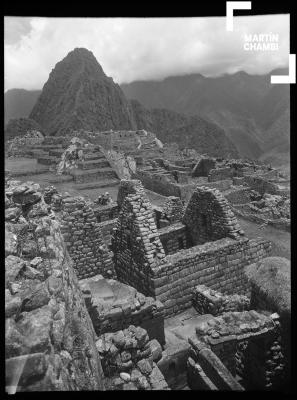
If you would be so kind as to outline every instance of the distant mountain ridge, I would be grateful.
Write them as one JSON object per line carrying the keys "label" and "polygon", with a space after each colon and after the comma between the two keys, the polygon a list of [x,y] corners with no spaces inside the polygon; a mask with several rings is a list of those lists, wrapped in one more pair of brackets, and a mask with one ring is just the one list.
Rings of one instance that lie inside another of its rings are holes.
{"label": "distant mountain ridge", "polygon": [[[279,159],[282,164],[288,158],[290,143],[290,102],[289,87],[285,85],[270,85],[270,75],[287,74],[287,69],[276,69],[265,75],[250,75],[243,71],[214,78],[207,78],[200,74],[193,74],[169,77],[159,81],[137,81],[127,84],[122,84],[120,87],[127,98],[137,100],[150,111],[143,111],[143,107],[133,105],[138,109],[141,115],[145,114],[147,119],[141,119],[134,113],[130,121],[132,126],[142,124],[160,130],[160,111],[154,111],[161,109],[171,110],[177,113],[193,117],[197,115],[221,127],[237,149],[240,155],[252,158],[259,158],[265,160],[266,154],[270,161]],[[5,93],[5,123],[10,118],[28,117],[42,91],[28,91],[21,89],[12,89]],[[178,134],[174,130],[179,126],[173,113],[170,118],[178,125],[170,126],[173,135],[180,141]],[[164,120],[159,135],[168,138],[169,134],[169,127],[164,131]],[[134,102],[125,101],[120,93],[125,108],[130,109]],[[185,118],[181,117],[179,121],[185,123]],[[191,135],[192,140],[196,141],[195,136]],[[168,111],[164,115],[169,118]],[[189,119],[187,124],[191,124]]]}
{"label": "distant mountain ridge", "polygon": [[224,75],[214,78],[207,78],[200,74],[194,74],[169,77],[161,81],[137,81],[127,84],[122,84],[121,87],[128,98],[138,100],[146,107],[152,108],[161,107],[189,115],[198,115],[221,126],[225,131],[230,140],[234,143],[241,155],[252,158],[265,157],[265,153],[274,149],[274,153],[280,152],[288,154],[290,129],[290,100],[289,85],[271,85],[270,80],[270,74],[280,75],[288,73],[287,69],[277,69],[266,75],[250,75],[243,71],[230,75]]}
{"label": "distant mountain ridge", "polygon": [[11,89],[5,92],[4,100],[4,111],[5,123],[8,123],[10,119],[22,118],[28,117],[32,110],[38,98],[41,93],[41,90],[35,90],[15,89]]}
{"label": "distant mountain ridge", "polygon": [[106,76],[102,68],[90,50],[77,48],[72,51],[61,61],[56,64],[42,90],[29,116],[30,119],[36,121],[47,135],[62,135],[73,130],[84,129],[93,131],[120,130],[133,130],[142,129],[151,130],[164,142],[176,142],[182,147],[190,145],[202,153],[207,153],[214,156],[224,156],[237,157],[238,153],[234,145],[227,137],[223,129],[215,124],[197,116],[191,117],[170,110],[158,109],[148,110],[138,102],[128,100],[120,87],[111,78]]}

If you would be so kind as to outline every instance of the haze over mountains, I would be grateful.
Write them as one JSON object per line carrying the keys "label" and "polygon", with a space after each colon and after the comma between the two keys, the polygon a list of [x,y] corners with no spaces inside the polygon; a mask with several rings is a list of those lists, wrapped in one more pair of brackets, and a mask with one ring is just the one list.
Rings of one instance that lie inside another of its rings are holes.
{"label": "haze over mountains", "polygon": [[241,155],[252,158],[265,157],[269,153],[274,155],[275,160],[288,157],[289,147],[290,123],[290,98],[289,85],[271,85],[270,80],[270,74],[287,74],[287,70],[275,70],[267,75],[250,75],[244,72],[213,78],[207,78],[199,74],[171,77],[167,78],[162,81],[139,81],[121,85],[126,97],[137,99],[146,107],[163,107],[189,115],[198,115],[216,123],[224,129],[227,135],[236,146]]}
{"label": "haze over mountains", "polygon": [[[254,76],[241,72],[214,78],[207,78],[199,74],[167,78],[162,81],[139,81],[119,86],[113,82],[112,78],[107,77],[93,54],[88,50],[79,48],[72,51],[61,61],[53,69],[42,91],[26,91],[22,89],[13,89],[5,93],[5,119],[27,116],[39,123],[47,134],[62,134],[70,129],[104,130],[115,129],[145,129],[153,131],[164,142],[176,142],[185,147],[193,147],[200,151],[214,155],[229,156],[240,156],[252,158],[261,158],[273,163],[281,164],[288,161],[290,122],[290,114],[289,85],[270,85],[270,75]],[[279,70],[272,73],[281,74],[287,72]]]}

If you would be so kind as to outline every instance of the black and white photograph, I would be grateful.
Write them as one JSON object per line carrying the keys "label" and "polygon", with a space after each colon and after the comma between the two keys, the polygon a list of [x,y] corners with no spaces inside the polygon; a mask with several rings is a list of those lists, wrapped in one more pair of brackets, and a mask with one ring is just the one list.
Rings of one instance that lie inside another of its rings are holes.
{"label": "black and white photograph", "polygon": [[296,55],[292,51],[292,11],[275,13],[266,2],[265,11],[258,15],[253,1],[226,1],[223,16],[216,13],[215,2],[209,14],[188,16],[98,16],[4,15],[4,142],[5,256],[5,392],[11,396],[20,392],[149,391],[193,391],[276,392],[283,396],[292,392],[291,299],[291,248],[290,146],[292,88],[296,86]]}

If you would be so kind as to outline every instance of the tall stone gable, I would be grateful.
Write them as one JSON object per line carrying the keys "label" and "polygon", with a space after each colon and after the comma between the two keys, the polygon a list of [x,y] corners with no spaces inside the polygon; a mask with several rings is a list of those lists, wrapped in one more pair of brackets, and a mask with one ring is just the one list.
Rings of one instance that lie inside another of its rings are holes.
{"label": "tall stone gable", "polygon": [[213,241],[228,237],[235,239],[239,239],[244,236],[244,232],[241,229],[236,218],[229,205],[228,202],[218,190],[206,187],[198,187],[195,190],[186,208],[183,218],[183,222],[187,227],[193,243],[193,245],[203,244],[209,241]]}
{"label": "tall stone gable", "polygon": [[146,295],[154,295],[154,288],[153,277],[159,266],[164,263],[165,254],[158,232],[153,215],[152,206],[145,193],[140,181],[136,180],[126,181],[122,179],[118,195],[118,202],[120,209],[119,215],[113,232],[112,241],[112,249],[114,253],[114,264],[118,280],[133,286],[139,291]]}

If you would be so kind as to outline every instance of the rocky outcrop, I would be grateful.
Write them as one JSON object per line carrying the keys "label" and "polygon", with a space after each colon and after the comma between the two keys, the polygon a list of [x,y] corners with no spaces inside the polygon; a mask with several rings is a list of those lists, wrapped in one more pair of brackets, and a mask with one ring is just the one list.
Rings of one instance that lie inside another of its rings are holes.
{"label": "rocky outcrop", "polygon": [[20,186],[19,182],[8,180],[6,188],[6,210],[15,209],[14,218],[6,218],[5,245],[6,254],[5,265],[5,327],[6,391],[13,394],[17,391],[100,390],[104,389],[103,374],[95,343],[95,334],[73,268],[72,261],[67,251],[59,226],[52,209],[44,201],[39,185],[28,184]]}

